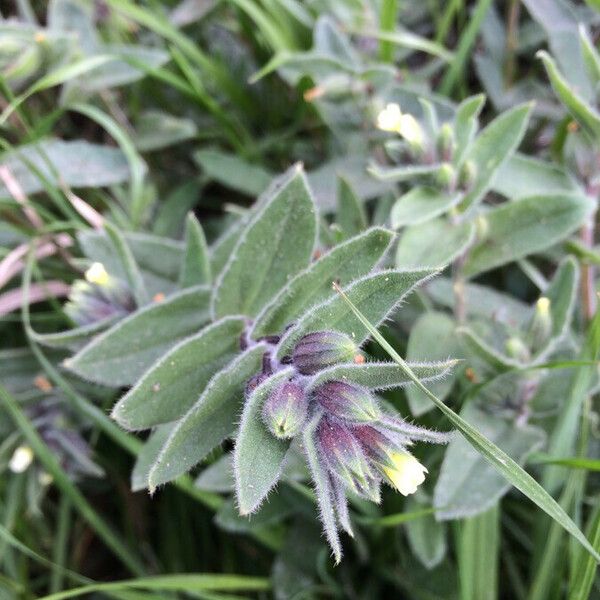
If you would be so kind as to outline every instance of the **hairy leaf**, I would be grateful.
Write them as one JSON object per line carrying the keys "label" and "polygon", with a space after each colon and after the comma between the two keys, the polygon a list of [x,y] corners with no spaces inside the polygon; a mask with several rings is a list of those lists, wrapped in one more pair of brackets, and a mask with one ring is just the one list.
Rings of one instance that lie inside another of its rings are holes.
{"label": "hairy leaf", "polygon": [[134,384],[153,362],[178,342],[201,328],[209,319],[210,290],[202,285],[173,295],[162,302],[149,305],[133,313],[96,338],[72,358],[65,361],[65,366],[83,378],[112,387],[119,387]]}
{"label": "hairy leaf", "polygon": [[302,169],[294,167],[272,197],[250,223],[242,234],[216,286],[213,298],[213,313],[217,317],[233,314],[244,314],[254,317],[276,293],[287,283],[289,279],[309,263],[315,243],[316,231],[316,211]]}
{"label": "hairy leaf", "polygon": [[112,417],[127,429],[144,429],[158,424],[172,421],[183,416],[204,388],[214,373],[230,361],[239,350],[239,342],[245,322],[243,317],[227,317],[203,329],[197,334],[182,341],[161,357],[142,377],[136,384],[114,407]]}
{"label": "hairy leaf", "polygon": [[397,229],[404,226],[422,223],[445,213],[459,202],[461,198],[460,194],[452,194],[431,188],[419,186],[413,188],[397,200],[392,209],[391,216],[391,222],[392,228]]}

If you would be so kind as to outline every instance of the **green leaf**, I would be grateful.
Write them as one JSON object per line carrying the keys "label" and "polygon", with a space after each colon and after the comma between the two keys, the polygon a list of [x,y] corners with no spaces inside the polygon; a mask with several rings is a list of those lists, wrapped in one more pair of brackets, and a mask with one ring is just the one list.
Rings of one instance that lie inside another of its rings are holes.
{"label": "green leaf", "polygon": [[289,446],[289,441],[276,438],[267,429],[262,420],[262,406],[270,392],[275,386],[293,374],[293,368],[287,368],[270,377],[255,389],[246,400],[234,451],[234,469],[236,488],[236,497],[240,514],[246,515],[256,511],[280,477],[285,456]]}
{"label": "green leaf", "polygon": [[442,267],[447,265],[464,252],[471,244],[475,236],[475,228],[472,223],[466,222],[456,225],[452,224],[444,219],[436,219],[421,224],[409,227],[403,232],[396,252],[396,267],[401,268],[417,268],[421,266]]}
{"label": "green leaf", "polygon": [[131,485],[133,493],[148,488],[148,475],[157,457],[169,436],[175,425],[174,423],[166,423],[155,428],[145,442],[136,459],[131,477]]}
{"label": "green leaf", "polygon": [[500,547],[500,509],[497,503],[493,508],[482,514],[472,518],[466,519],[460,523],[457,539],[457,553],[461,593],[461,600],[497,600],[498,594],[498,578]]}
{"label": "green leaf", "polygon": [[[434,503],[437,519],[454,519],[477,515],[492,507],[510,488],[510,483],[476,450],[462,436],[452,439],[447,448],[435,488]],[[541,429],[530,426],[520,426],[511,421],[486,411],[470,402],[461,412],[461,417],[490,442],[502,449],[518,464],[523,464],[530,453],[540,448],[546,437]]]}
{"label": "green leaf", "polygon": [[[103,187],[127,182],[130,178],[129,165],[123,152],[117,148],[99,145],[80,140],[68,141],[49,139],[23,146],[6,152],[1,155],[0,162],[9,169],[25,194],[33,194],[46,190],[45,180],[52,187],[60,188],[58,174],[63,182],[71,188],[88,188]],[[12,199],[11,195],[3,182],[0,182],[0,199]]]}
{"label": "green leaf", "polygon": [[[183,259],[183,246],[178,242],[168,239],[146,234],[125,232],[123,236],[133,255],[139,267],[148,292],[152,296],[158,293],[166,294],[176,289],[181,263]],[[85,254],[90,260],[102,263],[110,274],[125,281],[127,277],[117,253],[105,232],[91,231],[85,231],[78,234],[78,242],[82,247]]]}
{"label": "green leaf", "polygon": [[516,202],[504,204],[487,212],[481,217],[484,234],[471,249],[464,267],[464,275],[470,277],[545,249],[565,238],[582,224],[594,208],[594,204],[587,198],[579,195],[558,194],[530,197]]}
{"label": "green leaf", "polygon": [[[310,391],[322,383],[332,380],[340,380],[352,383],[374,390],[382,390],[399,387],[403,387],[411,383],[410,379],[398,365],[392,362],[370,362],[372,363],[338,365],[322,370],[310,380],[307,389]],[[418,363],[409,363],[412,370],[421,381],[428,381],[437,380],[445,377],[455,368],[457,360],[447,360],[442,362]]]}
{"label": "green leaf", "polygon": [[197,127],[194,121],[187,118],[180,118],[166,112],[150,110],[142,113],[135,123],[135,133],[133,136],[133,141],[137,149],[142,152],[148,152],[162,149],[196,137],[197,133]]}
{"label": "green leaf", "polygon": [[445,213],[459,202],[461,198],[461,194],[449,194],[443,191],[427,187],[419,186],[413,188],[408,192],[399,198],[394,205],[391,212],[391,222],[392,228],[397,229],[407,225],[414,225],[428,221],[440,215]]}
{"label": "green leaf", "polygon": [[503,371],[518,368],[523,365],[517,360],[507,356],[494,347],[481,337],[474,330],[467,326],[463,326],[456,329],[456,333],[464,346],[466,351],[470,353],[475,357],[481,360],[493,369],[497,371]]}
{"label": "green leaf", "polygon": [[348,237],[357,235],[367,228],[367,218],[364,207],[361,201],[357,196],[346,178],[339,176],[338,181],[337,204],[336,222]]}
{"label": "green leaf", "polygon": [[[409,520],[405,523],[405,527],[409,544],[413,553],[427,569],[433,569],[442,562],[446,553],[446,528],[444,524],[437,521],[431,513],[418,518]],[[423,510],[423,506],[414,496],[410,496],[407,500],[404,509],[406,513],[417,513],[419,510]]]}
{"label": "green leaf", "polygon": [[83,378],[112,387],[119,387],[133,384],[156,359],[160,357],[179,341],[201,328],[209,319],[210,290],[202,285],[173,295],[159,303],[149,305],[133,313],[96,338],[73,357],[65,361],[65,366]]}
{"label": "green leaf", "polygon": [[215,150],[202,150],[194,153],[194,158],[202,168],[205,174],[226,187],[251,196],[256,196],[262,193],[271,182],[273,175],[260,166],[248,163],[243,159],[235,155]]}
{"label": "green leaf", "polygon": [[[591,591],[594,582],[597,569],[597,564],[592,557],[586,554],[578,553],[575,569],[570,582],[568,600],[589,600]],[[600,551],[600,504],[597,503],[589,517],[587,530],[586,532],[596,550]]]}
{"label": "green leaf", "polygon": [[380,260],[389,246],[393,236],[390,232],[382,228],[374,228],[337,246],[306,269],[287,284],[257,318],[251,335],[255,338],[268,334],[276,334],[282,332],[286,326],[303,314],[306,310],[333,295],[331,284],[334,279],[345,285],[349,284],[354,280],[367,274]]}
{"label": "green leaf", "polygon": [[104,227],[106,232],[119,259],[126,277],[126,280],[139,308],[144,305],[149,301],[148,293],[137,263],[130,249],[121,232],[111,224],[107,222]]}
{"label": "green leaf", "polygon": [[186,222],[185,253],[180,276],[180,286],[183,288],[203,284],[210,284],[211,280],[211,270],[206,239],[202,228],[199,222],[193,213],[189,213]]}
{"label": "green leaf", "polygon": [[267,591],[271,588],[269,579],[230,574],[173,574],[148,577],[140,577],[130,580],[101,583],[94,583],[77,588],[51,594],[39,600],[62,600],[98,592],[102,594],[114,595],[118,592],[124,592],[128,590],[163,590],[178,591],[184,593],[219,591]]}
{"label": "green leaf", "polygon": [[383,167],[376,164],[371,164],[368,169],[369,174],[379,181],[388,182],[401,182],[425,177],[431,179],[436,177],[442,166],[441,164],[423,165],[413,165],[411,164],[394,167]]}
{"label": "green leaf", "polygon": [[254,375],[259,372],[263,355],[267,346],[259,345],[244,352],[210,380],[199,398],[178,422],[165,442],[149,473],[147,484],[151,489],[174,479],[190,469],[206,457],[211,450],[234,433],[243,402],[246,383]]}
{"label": "green leaf", "polygon": [[144,429],[180,418],[198,398],[214,373],[224,367],[235,355],[239,350],[240,337],[245,325],[245,320],[241,317],[227,317],[206,327],[196,334],[185,339],[160,356],[159,360],[150,367],[136,384],[114,407],[112,416],[122,426],[127,429]]}
{"label": "green leaf", "polygon": [[600,555],[592,546],[580,530],[560,505],[528,474],[502,450],[494,444],[447,406],[425,387],[412,372],[406,363],[394,349],[352,302],[342,290],[338,288],[340,294],[366,329],[382,347],[410,376],[415,385],[425,393],[436,406],[460,432],[467,441],[512,484],[543,510],[569,533],[593,556],[595,560],[600,562]]}
{"label": "green leaf", "polygon": [[[410,333],[407,350],[407,361],[434,360],[445,360],[450,356],[456,356],[460,354],[456,343],[455,326],[454,320],[442,312],[426,312],[415,323]],[[411,386],[406,391],[409,407],[413,415],[417,417],[433,408],[430,401],[417,389]],[[443,401],[448,395],[453,387],[454,377],[447,377],[442,380],[429,385],[429,389],[439,398]],[[411,367],[417,376],[421,379],[415,369]]]}
{"label": "green leaf", "polygon": [[34,340],[46,346],[60,348],[68,348],[74,350],[79,349],[100,332],[115,324],[117,318],[113,317],[109,317],[100,321],[73,328],[62,332],[42,334],[32,331],[31,336]]}
{"label": "green leaf", "polygon": [[518,147],[524,135],[532,108],[532,104],[523,104],[503,113],[494,119],[477,137],[465,153],[465,161],[471,161],[476,168],[476,177],[473,185],[467,193],[461,203],[461,207],[466,210],[480,200],[491,187],[498,170],[504,162]]}
{"label": "green leaf", "polygon": [[574,181],[565,170],[558,166],[523,154],[516,153],[507,160],[499,169],[493,183],[492,189],[509,199],[516,200],[533,195],[552,194],[559,192],[566,192],[570,193],[578,191]]}
{"label": "green leaf", "polygon": [[304,174],[299,166],[292,168],[280,186],[243,232],[215,288],[213,299],[213,313],[217,318],[230,314],[244,314],[254,317],[288,281],[290,277],[308,265],[315,243],[317,225],[315,208]]}
{"label": "green leaf", "polygon": [[[349,297],[373,322],[380,323],[400,304],[405,296],[415,287],[431,276],[435,272],[430,269],[411,271],[383,271],[365,277],[351,284],[346,290]],[[327,329],[331,329],[345,333],[353,338],[358,346],[367,339],[364,329],[343,298],[335,296],[327,301],[311,309],[299,320],[297,324],[284,335],[277,350],[277,356],[281,358],[290,352],[297,340],[307,333]]]}
{"label": "green leaf", "polygon": [[465,153],[472,142],[478,127],[478,117],[482,109],[485,102],[485,97],[482,93],[468,98],[461,102],[456,111],[454,122],[454,129],[456,141],[456,145],[453,160],[456,165],[461,165],[463,161]]}
{"label": "green leaf", "polygon": [[540,51],[536,54],[543,62],[552,86],[555,92],[561,101],[574,118],[581,126],[591,139],[597,142],[600,140],[600,114],[580,96],[574,92],[574,88],[560,73],[554,61],[546,51]]}

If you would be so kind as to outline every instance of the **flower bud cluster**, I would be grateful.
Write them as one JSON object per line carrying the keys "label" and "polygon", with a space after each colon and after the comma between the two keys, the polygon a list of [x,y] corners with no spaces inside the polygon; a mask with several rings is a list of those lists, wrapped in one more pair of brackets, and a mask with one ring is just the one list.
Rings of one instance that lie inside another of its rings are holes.
{"label": "flower bud cluster", "polygon": [[69,300],[65,306],[65,312],[79,326],[91,324],[113,317],[122,317],[136,310],[136,303],[127,285],[121,280],[110,275],[101,263],[93,263],[85,274],[85,280],[78,280],[72,286]]}
{"label": "flower bud cluster", "polygon": [[[290,355],[281,362],[294,368],[294,374],[272,389],[262,407],[262,419],[271,434],[279,439],[291,439],[303,432],[310,420],[319,419],[314,432],[314,442],[322,467],[339,487],[375,502],[379,502],[381,482],[385,482],[404,495],[412,494],[424,480],[427,470],[409,453],[408,448],[416,438],[430,441],[447,441],[434,433],[408,424],[401,419],[389,416],[381,407],[375,395],[369,390],[359,385],[333,378],[328,380],[320,374],[323,370],[342,363],[360,363],[364,360],[353,340],[344,334],[333,331],[318,331],[303,336],[294,346]],[[262,371],[247,383],[247,394],[278,369],[271,352],[267,352],[264,357]],[[280,340],[271,337],[260,341],[275,344]]]}
{"label": "flower bud cluster", "polygon": [[435,115],[428,123],[423,124],[411,114],[403,112],[397,103],[389,103],[377,114],[376,121],[377,128],[383,131],[397,134],[402,140],[408,150],[408,163],[412,164],[433,165],[439,165],[439,169],[433,174],[432,183],[449,192],[454,192],[457,188],[467,192],[473,185],[477,176],[477,168],[473,161],[467,160],[463,162],[456,154],[457,147],[455,130],[452,124],[444,123],[438,128]]}

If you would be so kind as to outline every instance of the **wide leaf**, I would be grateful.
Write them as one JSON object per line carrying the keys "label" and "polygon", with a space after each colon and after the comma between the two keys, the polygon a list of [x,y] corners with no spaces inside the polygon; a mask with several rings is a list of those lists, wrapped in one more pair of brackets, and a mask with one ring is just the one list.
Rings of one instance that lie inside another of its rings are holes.
{"label": "wide leaf", "polygon": [[112,387],[132,385],[156,359],[163,355],[180,340],[198,331],[209,319],[210,288],[198,286],[173,295],[162,302],[151,304],[133,313],[96,338],[72,358],[65,361],[65,366],[83,378]]}

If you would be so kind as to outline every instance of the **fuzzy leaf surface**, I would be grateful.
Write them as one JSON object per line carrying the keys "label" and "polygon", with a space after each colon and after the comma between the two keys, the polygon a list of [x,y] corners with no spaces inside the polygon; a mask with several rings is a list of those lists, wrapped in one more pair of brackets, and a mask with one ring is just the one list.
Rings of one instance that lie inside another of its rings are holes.
{"label": "fuzzy leaf surface", "polygon": [[213,299],[213,314],[218,318],[230,314],[241,314],[255,316],[293,276],[308,265],[315,243],[317,227],[316,210],[304,174],[298,167],[293,167],[289,176],[250,223],[241,236],[217,284]]}
{"label": "fuzzy leaf surface", "polygon": [[334,248],[293,279],[273,300],[257,318],[252,333],[252,337],[282,332],[287,325],[295,320],[311,307],[334,295],[331,285],[333,280],[339,281],[341,285],[348,285],[354,280],[367,274],[382,257],[392,240],[392,233],[382,228],[374,228]]}
{"label": "fuzzy leaf surface", "polygon": [[162,356],[179,341],[200,329],[209,319],[210,290],[202,285],[173,295],[162,302],[149,305],[133,313],[96,338],[73,357],[65,362],[65,366],[83,378],[112,387],[120,387],[134,384],[156,359]]}
{"label": "fuzzy leaf surface", "polygon": [[272,376],[256,388],[246,400],[234,451],[234,465],[236,497],[240,514],[250,514],[257,510],[280,477],[285,456],[290,444],[288,440],[282,440],[275,437],[270,433],[263,422],[261,413],[263,404],[273,388],[294,373],[293,369],[288,368]]}
{"label": "fuzzy leaf surface", "polygon": [[183,416],[204,388],[214,373],[227,364],[239,350],[239,340],[244,327],[244,319],[240,317],[227,317],[203,329],[198,333],[181,341],[155,363],[150,368],[130,391],[116,404],[111,416],[127,429],[144,429],[159,424],[175,420]]}
{"label": "fuzzy leaf surface", "polygon": [[[430,268],[411,271],[383,271],[365,277],[355,282],[345,290],[351,300],[367,317],[371,321],[377,324],[381,323],[413,288],[436,272]],[[337,330],[350,336],[359,346],[367,339],[368,334],[344,299],[337,295],[315,308],[308,311],[282,339],[277,352],[279,357],[285,356],[302,336],[311,332],[329,329]]]}
{"label": "fuzzy leaf surface", "polygon": [[413,187],[413,188],[397,200],[392,209],[391,216],[391,224],[393,229],[397,229],[407,225],[415,225],[432,219],[446,212],[460,201],[461,197],[459,194],[453,194],[432,188],[421,186]]}
{"label": "fuzzy leaf surface", "polygon": [[203,459],[215,447],[235,431],[237,418],[241,412],[244,396],[244,389],[247,381],[260,370],[261,360],[266,347],[259,345],[245,352],[216,374],[209,382],[199,398],[177,424],[166,441],[149,474],[148,485],[152,488],[172,480],[187,471]]}
{"label": "fuzzy leaf surface", "polygon": [[491,210],[483,215],[486,233],[472,248],[464,268],[464,275],[470,277],[545,249],[565,238],[582,224],[594,208],[593,203],[586,197],[579,195],[560,194],[558,195],[534,196],[514,202],[504,204],[497,208]]}

